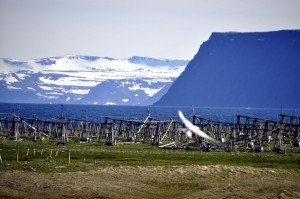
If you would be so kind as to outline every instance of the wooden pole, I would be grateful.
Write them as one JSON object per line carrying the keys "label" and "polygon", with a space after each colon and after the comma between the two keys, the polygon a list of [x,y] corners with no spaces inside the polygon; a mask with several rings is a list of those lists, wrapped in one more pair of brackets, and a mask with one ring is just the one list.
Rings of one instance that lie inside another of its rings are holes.
{"label": "wooden pole", "polygon": [[50,149],[50,158],[52,158],[52,155],[53,149]]}
{"label": "wooden pole", "polygon": [[26,156],[30,155],[29,154],[29,147],[27,150]]}
{"label": "wooden pole", "polygon": [[71,151],[69,149],[69,165],[71,162]]}
{"label": "wooden pole", "polygon": [[17,150],[17,154],[16,159],[18,163],[19,157],[19,146]]}
{"label": "wooden pole", "polygon": [[0,153],[0,163],[2,164],[3,163],[2,158]]}
{"label": "wooden pole", "polygon": [[284,144],[284,154],[286,154],[286,144]]}
{"label": "wooden pole", "polygon": [[34,151],[33,149],[34,157],[36,155],[36,151],[34,147]]}

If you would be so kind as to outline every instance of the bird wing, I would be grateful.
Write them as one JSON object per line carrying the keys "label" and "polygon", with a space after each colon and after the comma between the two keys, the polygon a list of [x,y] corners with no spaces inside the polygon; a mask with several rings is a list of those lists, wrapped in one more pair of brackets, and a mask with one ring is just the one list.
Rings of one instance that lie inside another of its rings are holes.
{"label": "bird wing", "polygon": [[179,116],[182,121],[186,127],[187,128],[191,131],[195,133],[197,135],[204,138],[208,139],[212,141],[215,141],[215,139],[214,139],[208,135],[204,132],[200,130],[197,126],[193,125],[188,119],[184,117],[183,113],[179,110],[178,113]]}

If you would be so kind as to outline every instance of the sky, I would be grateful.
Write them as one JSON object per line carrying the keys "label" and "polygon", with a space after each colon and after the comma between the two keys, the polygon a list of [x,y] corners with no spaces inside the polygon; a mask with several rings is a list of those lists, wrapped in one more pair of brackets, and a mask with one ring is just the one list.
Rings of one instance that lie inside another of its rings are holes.
{"label": "sky", "polygon": [[103,57],[126,58],[136,55],[163,58],[191,59],[197,52],[201,44],[208,39],[212,32],[226,32],[230,31],[247,32],[268,31],[286,29],[300,29],[300,0],[170,0],[0,0],[0,57],[24,60],[46,57],[70,55],[94,55]]}

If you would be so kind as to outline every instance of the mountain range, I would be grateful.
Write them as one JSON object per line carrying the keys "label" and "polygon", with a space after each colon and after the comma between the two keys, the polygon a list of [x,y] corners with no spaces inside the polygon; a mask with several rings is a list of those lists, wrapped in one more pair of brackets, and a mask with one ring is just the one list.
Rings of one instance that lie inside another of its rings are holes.
{"label": "mountain range", "polygon": [[162,106],[190,106],[192,105],[202,107],[247,107],[270,108],[300,108],[300,30],[281,30],[283,31],[241,33],[237,32],[213,33],[208,40],[201,45],[199,51],[189,63],[184,71],[176,80],[168,91],[155,105]]}
{"label": "mountain range", "polygon": [[164,95],[173,82],[182,72],[189,61],[185,60],[158,59],[147,57],[134,56],[128,59],[117,59],[105,57],[91,56],[69,55],[70,56],[55,57],[36,59],[25,61],[15,60],[6,58],[0,59],[0,102],[23,103],[58,103],[114,105],[151,105]]}
{"label": "mountain range", "polygon": [[59,103],[113,105],[144,105],[171,106],[226,107],[289,108],[300,108],[300,30],[283,30],[282,31],[241,33],[237,32],[212,33],[209,39],[201,45],[199,50],[191,61],[183,60],[160,59],[136,56],[126,59],[117,59],[105,57],[72,55],[60,57],[54,57],[22,61],[5,58],[0,59],[0,102],[27,103]]}

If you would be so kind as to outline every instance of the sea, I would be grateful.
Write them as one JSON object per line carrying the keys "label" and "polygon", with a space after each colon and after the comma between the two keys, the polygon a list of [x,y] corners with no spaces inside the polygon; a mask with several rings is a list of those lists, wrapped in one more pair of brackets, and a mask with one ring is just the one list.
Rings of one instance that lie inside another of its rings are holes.
{"label": "sea", "polygon": [[[24,118],[54,119],[58,119],[62,115],[67,118],[83,120],[88,119],[88,121],[103,121],[105,117],[110,117],[122,119],[134,119],[143,120],[150,114],[153,119],[160,120],[178,119],[178,111],[181,110],[188,118],[194,114],[198,115],[204,118],[216,121],[229,122],[234,122],[234,116],[236,114],[273,120],[277,121],[279,113],[296,116],[300,115],[300,109],[268,108],[254,108],[250,107],[240,108],[226,107],[228,108],[212,107],[195,107],[191,106],[187,107],[170,107],[148,106],[119,106],[89,105],[61,104],[28,104],[6,103],[0,103],[0,113],[15,113]],[[0,119],[5,115],[0,114]]]}

